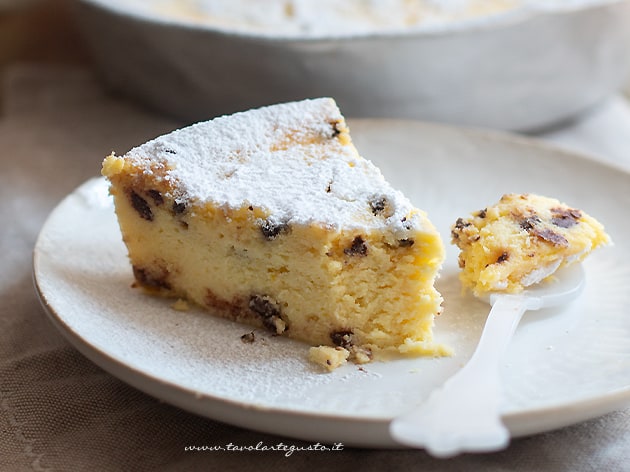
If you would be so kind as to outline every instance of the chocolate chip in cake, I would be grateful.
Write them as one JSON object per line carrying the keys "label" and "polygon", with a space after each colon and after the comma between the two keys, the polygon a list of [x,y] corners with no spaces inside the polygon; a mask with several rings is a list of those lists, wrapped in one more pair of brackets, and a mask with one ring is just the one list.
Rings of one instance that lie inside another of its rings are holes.
{"label": "chocolate chip in cake", "polygon": [[[378,216],[385,218],[390,218],[394,213],[394,209],[387,197],[382,195],[375,195],[369,198],[368,203],[370,209],[373,215]],[[406,222],[406,218],[403,218],[402,222]]]}
{"label": "chocolate chip in cake", "polygon": [[288,329],[286,322],[282,319],[279,305],[271,297],[264,295],[255,295],[250,296],[248,305],[250,310],[260,317],[264,326],[272,332],[277,334],[281,334]]}
{"label": "chocolate chip in cake", "polygon": [[477,212],[475,216],[476,216],[483,219],[484,218],[486,218],[487,214],[487,208],[485,208]]}
{"label": "chocolate chip in cake", "polygon": [[336,346],[342,347],[348,349],[353,344],[352,342],[353,330],[340,330],[338,331],[334,331],[330,333],[330,338],[333,344]]}
{"label": "chocolate chip in cake", "polygon": [[288,233],[290,231],[290,227],[287,223],[281,222],[277,222],[267,219],[268,220],[263,220],[260,226],[260,229],[265,239],[270,240],[276,239],[279,235]]}
{"label": "chocolate chip in cake", "polygon": [[150,206],[146,200],[133,190],[129,191],[129,196],[132,207],[137,211],[140,217],[148,221],[153,221],[153,214]]}
{"label": "chocolate chip in cake", "polygon": [[376,215],[382,214],[385,210],[387,205],[387,199],[384,197],[375,197],[369,201],[369,205],[373,214]]}
{"label": "chocolate chip in cake", "polygon": [[189,224],[183,219],[188,208],[187,202],[183,200],[177,201],[179,200],[174,200],[171,209],[172,212],[182,228],[186,230],[189,228]]}
{"label": "chocolate chip in cake", "polygon": [[550,222],[556,226],[564,228],[569,228],[577,224],[579,219],[582,215],[581,211],[573,209],[567,208],[554,208],[550,209],[552,218]]}
{"label": "chocolate chip in cake", "polygon": [[531,232],[541,221],[541,220],[537,215],[533,215],[524,218],[519,221],[519,226],[524,230],[528,232]]}
{"label": "chocolate chip in cake", "polygon": [[456,230],[460,230],[460,231],[466,227],[470,226],[473,224],[472,223],[460,217],[460,218],[457,219],[454,225],[454,229]]}
{"label": "chocolate chip in cake", "polygon": [[403,248],[406,247],[410,247],[414,245],[415,243],[416,242],[412,239],[408,238],[404,239],[402,239],[398,240],[398,243],[399,247]]}
{"label": "chocolate chip in cake", "polygon": [[157,274],[153,271],[133,265],[132,268],[135,279],[143,286],[151,288],[171,290],[171,287],[167,280],[169,274],[166,269],[160,269],[160,273]]}
{"label": "chocolate chip in cake", "polygon": [[349,256],[367,256],[368,250],[367,246],[365,242],[361,236],[356,236],[353,240],[350,247],[344,249],[344,253]]}
{"label": "chocolate chip in cake", "polygon": [[539,216],[535,215],[531,215],[520,220],[519,224],[521,228],[530,234],[557,246],[567,247],[569,243],[567,239],[561,234],[556,232],[551,229],[542,227],[542,222]]}
{"label": "chocolate chip in cake", "polygon": [[172,210],[176,215],[180,215],[183,214],[186,210],[187,206],[186,202],[182,201],[174,201],[173,203]]}
{"label": "chocolate chip in cake", "polygon": [[504,251],[497,259],[496,263],[502,263],[508,260],[509,258],[509,253],[506,251]]}
{"label": "chocolate chip in cake", "polygon": [[333,121],[335,122],[330,122],[330,124],[332,127],[332,133],[331,138],[334,138],[340,135],[341,133],[341,129],[340,131],[339,127],[341,123],[338,121]]}
{"label": "chocolate chip in cake", "polygon": [[163,197],[159,191],[152,189],[151,189],[147,191],[147,193],[152,199],[156,206],[158,206],[162,205],[164,201]]}
{"label": "chocolate chip in cake", "polygon": [[551,243],[556,246],[568,247],[569,243],[568,240],[562,235],[550,229],[546,228],[544,229],[534,229],[531,233],[539,238]]}
{"label": "chocolate chip in cake", "polygon": [[451,241],[456,244],[460,239],[462,235],[466,236],[466,232],[464,232],[464,229],[472,226],[471,222],[460,217],[456,220],[455,224],[451,227]]}
{"label": "chocolate chip in cake", "polygon": [[279,315],[280,313],[279,307],[277,305],[269,296],[257,295],[251,295],[249,301],[249,308],[257,314],[263,317],[269,317]]}

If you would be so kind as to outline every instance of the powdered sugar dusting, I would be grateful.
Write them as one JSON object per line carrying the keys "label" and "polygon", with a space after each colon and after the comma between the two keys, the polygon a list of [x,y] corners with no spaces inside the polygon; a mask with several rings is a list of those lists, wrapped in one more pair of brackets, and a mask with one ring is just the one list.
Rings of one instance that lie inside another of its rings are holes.
{"label": "powdered sugar dusting", "polygon": [[[125,157],[149,172],[152,165],[168,169],[166,177],[176,189],[174,197],[200,204],[208,202],[226,210],[250,205],[264,210],[270,219],[292,224],[323,224],[332,228],[388,228],[399,234],[421,226],[422,218],[403,195],[391,187],[373,164],[360,156],[352,144],[343,142],[338,135],[343,132],[344,120],[333,99],[322,98],[270,106],[218,118],[175,131],[131,150]],[[385,217],[370,210],[370,201],[385,199],[390,210]]]}

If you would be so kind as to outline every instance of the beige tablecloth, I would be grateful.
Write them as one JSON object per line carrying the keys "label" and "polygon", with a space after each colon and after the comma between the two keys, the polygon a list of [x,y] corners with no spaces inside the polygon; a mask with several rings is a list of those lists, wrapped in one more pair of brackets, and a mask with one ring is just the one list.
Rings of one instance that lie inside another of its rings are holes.
{"label": "beige tablecloth", "polygon": [[[46,318],[33,288],[31,262],[34,241],[47,215],[63,196],[87,179],[98,174],[102,157],[114,149],[121,152],[179,124],[150,114],[123,101],[106,96],[87,72],[77,70],[24,67],[12,70],[5,78],[3,113],[0,122],[0,471],[112,471],[255,470],[268,471],[325,469],[354,471],[399,470],[446,471],[630,471],[630,409],[550,433],[514,440],[507,450],[495,454],[465,455],[446,460],[434,459],[421,450],[366,450],[346,448],[336,451],[296,452],[288,456],[283,451],[186,451],[190,445],[226,446],[232,443],[236,449],[265,445],[310,446],[304,442],[252,432],[199,417],[163,403],[123,383],[94,365],[67,343]],[[602,158],[622,162],[630,170],[630,110],[621,98],[594,112],[589,118],[568,129],[555,131],[550,138],[570,147],[603,153]]]}

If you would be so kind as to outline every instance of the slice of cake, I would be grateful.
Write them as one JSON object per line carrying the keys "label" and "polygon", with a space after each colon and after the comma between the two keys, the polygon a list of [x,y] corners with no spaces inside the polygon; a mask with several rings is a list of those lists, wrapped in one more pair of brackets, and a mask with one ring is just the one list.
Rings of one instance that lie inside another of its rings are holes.
{"label": "slice of cake", "polygon": [[495,205],[473,213],[470,218],[459,218],[451,228],[452,243],[460,248],[459,265],[462,270],[460,277],[464,286],[470,288],[477,296],[492,291],[519,292],[553,274],[559,267],[582,260],[595,248],[609,243],[609,238],[601,224],[583,211],[568,206],[555,199],[531,194],[507,194]]}
{"label": "slice of cake", "polygon": [[443,301],[433,285],[445,255],[440,236],[425,214],[385,181],[379,170],[356,152],[343,117],[332,99],[324,98],[276,105],[226,116],[178,130],[133,149],[121,157],[111,155],[104,160],[102,173],[110,180],[116,211],[137,284],[151,292],[192,301],[215,314],[307,342],[314,347],[310,358],[327,367],[341,365],[347,358],[364,363],[380,351],[391,351],[421,355],[442,355],[448,350],[432,341],[432,326]]}

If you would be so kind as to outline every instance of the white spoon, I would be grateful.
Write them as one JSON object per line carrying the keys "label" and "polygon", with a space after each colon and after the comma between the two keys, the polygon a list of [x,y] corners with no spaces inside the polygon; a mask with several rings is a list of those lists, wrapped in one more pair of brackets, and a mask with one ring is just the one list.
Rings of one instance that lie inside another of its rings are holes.
{"label": "white spoon", "polygon": [[494,293],[486,300],[492,305],[477,348],[467,364],[430,395],[424,403],[394,419],[390,425],[390,433],[398,443],[408,446],[423,448],[436,457],[450,457],[462,452],[487,452],[499,450],[507,446],[509,439],[509,432],[502,422],[500,413],[501,387],[499,372],[500,361],[524,312],[567,303],[578,296],[584,286],[584,273],[580,264],[574,264],[555,272],[553,281],[535,285],[520,294],[514,295]]}

